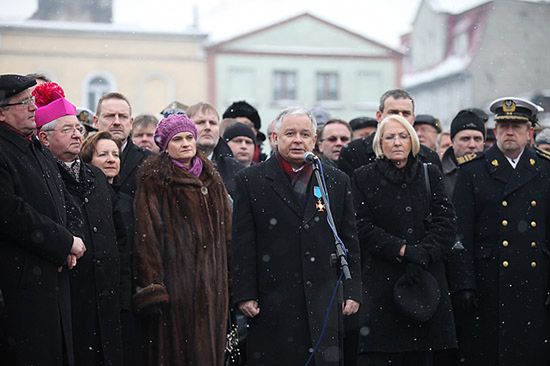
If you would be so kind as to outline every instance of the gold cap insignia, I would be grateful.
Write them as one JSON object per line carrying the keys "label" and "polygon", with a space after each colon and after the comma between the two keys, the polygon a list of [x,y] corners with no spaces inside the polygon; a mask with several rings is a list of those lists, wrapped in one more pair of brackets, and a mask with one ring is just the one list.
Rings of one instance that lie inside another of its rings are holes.
{"label": "gold cap insignia", "polygon": [[534,166],[536,162],[535,160],[531,158],[529,161],[532,167],[533,166]]}
{"label": "gold cap insignia", "polygon": [[509,100],[509,99],[503,102],[502,108],[504,113],[511,114],[515,112],[516,110],[516,104],[513,100]]}
{"label": "gold cap insignia", "polygon": [[491,164],[496,167],[500,166],[499,165],[499,163],[497,159],[495,159],[491,161]]}

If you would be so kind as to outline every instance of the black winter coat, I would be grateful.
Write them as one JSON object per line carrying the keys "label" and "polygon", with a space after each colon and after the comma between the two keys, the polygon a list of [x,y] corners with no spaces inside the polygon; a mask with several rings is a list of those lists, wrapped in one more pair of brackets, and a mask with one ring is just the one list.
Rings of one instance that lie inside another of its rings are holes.
{"label": "black winter coat", "polygon": [[84,256],[78,261],[77,265],[71,272],[71,300],[73,325],[73,338],[75,350],[75,360],[77,365],[122,365],[122,349],[120,329],[120,296],[119,292],[120,274],[120,263],[113,217],[114,207],[110,187],[104,174],[96,167],[82,162],[78,182],[69,174],[63,166],[58,167],[67,188],[82,212],[84,240],[87,250]]}
{"label": "black winter coat", "polygon": [[[317,199],[314,195],[314,186],[319,186],[313,175],[308,186],[306,208],[298,200],[276,157],[272,157],[263,163],[245,169],[238,173],[236,179],[237,192],[234,203],[232,255],[233,300],[236,304],[249,300],[259,300],[260,314],[249,320],[247,347],[248,365],[303,365],[319,336],[328,304],[337,279],[337,270],[330,265],[330,255],[335,252],[334,239],[326,220],[326,211],[318,211],[316,207]],[[344,298],[359,301],[361,294],[358,247],[350,183],[346,175],[334,168],[324,165],[325,176],[337,231],[350,252],[348,262],[353,279],[344,284]],[[342,305],[335,302],[331,309],[327,330],[323,341],[314,359],[316,366],[337,365],[339,360],[339,330],[338,323]]]}
{"label": "black winter coat", "polygon": [[128,138],[126,147],[124,148],[121,159],[121,166],[119,175],[115,178],[115,182],[119,187],[119,191],[131,196],[133,198],[135,194],[137,182],[136,181],[136,176],[139,168],[146,158],[152,155],[151,152],[138,147],[132,142],[131,138]]}
{"label": "black winter coat", "polygon": [[217,170],[222,178],[224,184],[229,194],[234,197],[236,191],[235,176],[237,172],[245,168],[241,163],[234,159],[230,148],[224,140],[220,138],[219,142],[213,152],[212,161]]}
{"label": "black winter coat", "polygon": [[442,159],[442,170],[444,178],[445,185],[448,197],[452,198],[458,175],[459,165],[454,154],[454,151],[452,147],[449,147],[445,152]]}
{"label": "black winter coat", "polygon": [[71,318],[69,272],[66,267],[59,273],[58,268],[64,265],[73,243],[73,234],[65,228],[73,221],[79,221],[79,213],[75,211],[66,212],[71,207],[64,190],[64,186],[52,156],[36,139],[31,142],[7,127],[4,123],[0,123],[0,289],[4,297],[5,307],[0,320],[0,364],[11,365],[62,365],[64,357],[64,344],[66,348],[66,362],[70,365],[74,364],[71,328]]}
{"label": "black winter coat", "polygon": [[[360,343],[360,352],[388,352],[392,353],[449,349],[456,348],[455,330],[446,274],[444,259],[452,246],[455,238],[456,226],[453,207],[446,194],[440,170],[432,165],[428,165],[428,170],[432,195],[428,197],[422,165],[419,160],[410,156],[407,165],[403,171],[397,169],[390,161],[383,159],[356,170],[354,174],[353,185],[362,263],[363,295],[363,306],[360,310],[363,319]],[[431,259],[427,269],[438,282],[441,292],[441,299],[435,315],[428,321],[421,324],[416,324],[401,316],[393,302],[393,285],[405,272],[406,261],[399,256],[400,249],[404,244],[408,246],[417,245],[427,248]],[[431,212],[431,223],[425,220]]]}
{"label": "black winter coat", "polygon": [[450,279],[453,292],[468,289],[477,290],[479,308],[473,313],[458,317],[457,322],[461,329],[459,349],[465,365],[550,365],[550,309],[544,304],[550,285],[550,254],[548,250],[550,237],[550,161],[526,147],[514,170],[496,145],[478,155],[476,159],[460,166],[454,197],[454,201],[458,218],[459,235],[465,251],[455,252],[450,258]]}
{"label": "black winter coat", "polygon": [[[374,133],[366,137],[352,141],[342,149],[338,162],[338,168],[344,172],[350,177],[352,177],[354,170],[375,161],[376,157],[372,148],[372,144],[374,139]],[[440,169],[442,168],[439,156],[432,150],[423,145],[420,145],[420,150],[418,154],[420,161],[433,164]]]}

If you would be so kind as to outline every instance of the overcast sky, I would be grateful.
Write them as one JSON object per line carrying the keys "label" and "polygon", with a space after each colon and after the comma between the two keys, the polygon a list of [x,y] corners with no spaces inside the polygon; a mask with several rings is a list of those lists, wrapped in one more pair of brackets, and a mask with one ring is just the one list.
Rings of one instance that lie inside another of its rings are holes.
{"label": "overcast sky", "polygon": [[[279,0],[114,0],[114,19],[116,23],[132,26],[137,28],[181,31],[193,24],[193,8],[197,8],[199,28],[209,34],[212,41],[220,41],[285,19],[306,11],[334,23],[386,44],[394,46],[399,45],[399,35],[408,31],[420,0]],[[0,20],[16,20],[28,18],[36,9],[38,0],[0,0]]]}
{"label": "overcast sky", "polygon": [[[394,47],[399,45],[399,36],[409,31],[416,12],[421,0],[113,0],[115,23],[140,29],[153,29],[173,31],[181,31],[193,25],[193,9],[197,9],[199,28],[210,36],[210,40],[215,42],[228,39],[241,34],[285,19],[307,11],[328,21],[373,39]],[[0,20],[20,20],[28,18],[36,10],[38,0],[0,0]],[[440,9],[452,12],[461,11],[488,0],[429,0]]]}

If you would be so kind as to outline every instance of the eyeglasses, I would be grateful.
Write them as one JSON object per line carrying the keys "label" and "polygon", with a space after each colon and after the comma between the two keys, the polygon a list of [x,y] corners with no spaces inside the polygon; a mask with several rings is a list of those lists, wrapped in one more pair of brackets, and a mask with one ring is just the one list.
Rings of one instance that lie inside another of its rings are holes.
{"label": "eyeglasses", "polygon": [[346,143],[350,141],[350,137],[344,136],[331,136],[321,140],[324,141],[326,140],[332,143],[334,143],[339,139],[344,143]]}
{"label": "eyeglasses", "polygon": [[2,107],[15,106],[20,105],[24,105],[28,106],[35,103],[35,97],[33,96],[31,96],[27,98],[20,101],[21,102],[14,103],[10,103],[1,105]]}
{"label": "eyeglasses", "polygon": [[74,125],[72,126],[66,126],[59,130],[54,129],[46,130],[42,129],[42,131],[46,132],[53,131],[59,132],[62,134],[67,135],[71,135],[76,132],[83,134],[85,133],[85,129],[83,126],[79,125]]}

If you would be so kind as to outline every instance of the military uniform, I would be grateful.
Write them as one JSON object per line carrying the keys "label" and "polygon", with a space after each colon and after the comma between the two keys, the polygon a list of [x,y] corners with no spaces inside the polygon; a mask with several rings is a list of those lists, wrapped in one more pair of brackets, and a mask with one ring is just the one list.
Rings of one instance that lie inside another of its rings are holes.
{"label": "military uniform", "polygon": [[[514,168],[496,144],[488,150],[460,167],[454,195],[454,202],[458,218],[459,236],[464,249],[451,255],[449,265],[450,285],[453,293],[465,290],[474,290],[477,296],[477,307],[470,312],[457,315],[457,323],[461,365],[550,365],[550,310],[545,304],[549,290],[550,260],[548,241],[550,237],[550,160],[526,146]],[[500,120],[526,122],[518,117],[520,113],[502,111],[498,112],[509,117]],[[518,100],[512,99],[515,104],[522,105]],[[496,102],[503,104],[507,101]]]}

